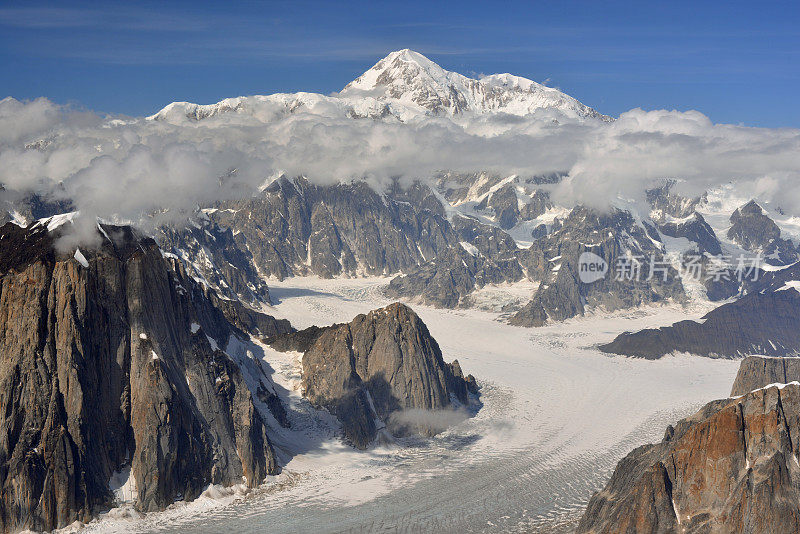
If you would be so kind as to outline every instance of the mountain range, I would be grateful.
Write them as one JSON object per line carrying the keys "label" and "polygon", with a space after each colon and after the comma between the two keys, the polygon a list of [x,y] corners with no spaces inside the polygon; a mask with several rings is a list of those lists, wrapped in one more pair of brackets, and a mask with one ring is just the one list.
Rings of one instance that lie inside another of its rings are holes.
{"label": "mountain range", "polygon": [[[691,197],[677,193],[677,181],[666,175],[645,192],[643,202],[621,198],[605,209],[563,201],[556,193],[572,169],[512,174],[477,168],[467,172],[444,169],[422,176],[392,176],[384,182],[348,178],[329,183],[275,170],[259,186],[236,197],[219,195],[182,212],[178,222],[158,217],[170,208],[150,210],[137,227],[91,218],[88,238],[76,239],[85,221],[62,185],[49,196],[0,184],[0,353],[0,530],[51,529],[94,518],[101,511],[124,501],[147,513],[198,497],[208,484],[258,486],[292,457],[292,417],[325,419],[346,444],[363,450],[407,436],[432,436],[443,429],[425,426],[419,412],[468,418],[480,409],[481,380],[464,373],[458,361],[446,362],[441,348],[411,306],[491,310],[493,319],[521,328],[539,329],[583,317],[664,304],[711,310],[701,318],[592,340],[592,350],[653,360],[679,351],[714,358],[800,355],[800,224],[777,207],[721,186]],[[715,401],[669,429],[661,443],[637,449],[621,462],[605,489],[593,496],[579,528],[581,532],[692,531],[757,529],[761,524],[797,529],[796,459],[799,386],[774,387],[773,381],[794,382],[797,366],[782,359],[745,359],[732,398]],[[451,124],[472,119],[513,122],[533,115],[550,124],[608,124],[615,121],[556,89],[508,73],[471,77],[448,71],[415,51],[394,51],[335,94],[291,93],[230,98],[211,105],[175,101],[139,123],[170,132],[220,122],[258,130],[270,122],[303,115],[324,128],[332,115],[348,123]],[[297,329],[272,315],[270,285],[291,277],[380,278],[381,297],[400,301],[340,323]],[[276,383],[264,353],[297,355],[298,401]],[[760,259],[743,278],[735,263],[743,257]],[[33,157],[46,152],[49,140],[24,145]],[[217,179],[220,194],[237,169],[232,167]],[[121,481],[130,494],[121,501],[110,481]],[[587,256],[599,270],[585,278]],[[302,401],[302,417],[290,405]]]}

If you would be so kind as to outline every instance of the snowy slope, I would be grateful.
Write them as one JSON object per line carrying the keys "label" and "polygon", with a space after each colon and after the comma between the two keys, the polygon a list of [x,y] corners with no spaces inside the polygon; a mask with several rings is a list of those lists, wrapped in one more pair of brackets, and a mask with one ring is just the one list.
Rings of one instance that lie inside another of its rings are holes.
{"label": "snowy slope", "polygon": [[340,93],[329,96],[305,92],[229,98],[214,104],[202,105],[186,102],[171,103],[148,119],[176,122],[186,119],[199,120],[233,112],[251,116],[263,122],[268,122],[299,111],[355,118],[389,119],[409,121],[435,115],[454,117],[469,114],[503,113],[522,116],[541,110],[556,110],[571,118],[612,120],[556,89],[546,87],[531,80],[509,74],[498,74],[474,79],[444,69],[421,54],[406,49],[391,53],[343,89]]}

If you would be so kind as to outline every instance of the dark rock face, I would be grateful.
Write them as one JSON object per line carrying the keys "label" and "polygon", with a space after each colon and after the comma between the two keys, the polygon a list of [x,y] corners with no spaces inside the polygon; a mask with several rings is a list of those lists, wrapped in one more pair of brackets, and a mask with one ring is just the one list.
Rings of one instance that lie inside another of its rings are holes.
{"label": "dark rock face", "polygon": [[737,209],[732,215],[730,219],[732,225],[728,231],[728,237],[748,251],[759,252],[765,256],[765,261],[773,265],[784,265],[797,261],[798,257],[797,249],[790,240],[782,239],[780,230],[776,223],[764,213],[763,209],[756,202],[752,200],[745,205]]}
{"label": "dark rock face", "polygon": [[[260,366],[248,369],[249,381],[258,384],[259,397],[249,389],[241,368],[216,346],[226,346],[231,336],[244,334],[230,324],[201,287],[184,270],[180,262],[164,259],[155,242],[126,227],[102,226],[102,244],[97,250],[81,250],[82,255],[60,254],[52,247],[58,231],[50,232],[41,224],[24,229],[9,223],[0,229],[0,476],[0,531],[47,530],[90,519],[98,509],[109,506],[113,499],[108,483],[113,473],[129,468],[137,491],[136,507],[143,511],[161,510],[178,498],[194,499],[208,483],[257,485],[279,469],[267,433],[265,403],[278,412],[281,407],[271,383]],[[284,323],[274,324],[276,333],[290,328]]]}
{"label": "dark rock face", "polygon": [[[449,222],[442,202],[429,185],[419,182],[403,185],[395,181],[384,193],[378,193],[365,182],[324,186],[314,185],[303,179],[288,179],[284,177],[275,181],[258,196],[243,200],[221,203],[213,208],[203,210],[185,230],[161,229],[159,239],[161,245],[182,260],[193,276],[204,281],[222,295],[252,303],[267,302],[268,292],[262,276],[284,277],[313,274],[324,277],[372,275],[406,273],[408,279],[393,282],[390,294],[420,300],[437,306],[452,307],[466,304],[470,292],[487,284],[521,280],[524,274],[517,258],[519,251],[513,239],[500,228],[457,215]],[[489,196],[493,208],[510,213],[511,227],[518,221],[519,209],[514,185],[508,184]],[[545,210],[550,204],[546,193],[535,189],[526,210]],[[464,251],[461,241],[481,252],[472,260]],[[459,270],[451,277],[445,267],[454,261]],[[457,183],[469,188],[476,185],[467,181]],[[443,188],[454,196],[460,193]],[[496,181],[487,180],[488,188]]]}
{"label": "dark rock face", "polygon": [[686,218],[662,223],[657,226],[662,234],[675,238],[685,238],[697,244],[697,252],[701,254],[706,253],[714,255],[721,255],[722,251],[720,243],[715,233],[702,216],[698,213],[694,212]]}
{"label": "dark rock face", "polygon": [[705,195],[693,198],[686,198],[671,191],[676,182],[672,181],[668,181],[661,186],[646,191],[646,197],[653,210],[658,214],[665,215],[678,219],[682,219],[695,213],[696,208],[704,199]]}
{"label": "dark rock face", "polygon": [[497,228],[485,225],[470,218],[455,216],[452,224],[460,243],[413,270],[407,275],[401,275],[392,280],[387,290],[387,295],[393,298],[415,298],[426,304],[441,307],[453,308],[470,303],[469,296],[472,291],[490,284],[519,281],[525,276],[517,258],[519,251],[514,241],[508,234]]}
{"label": "dark rock face", "polygon": [[546,224],[543,223],[536,226],[531,232],[531,237],[535,240],[544,237],[548,234],[548,229]]}
{"label": "dark rock face", "polygon": [[455,247],[460,247],[456,233],[445,215],[444,206],[428,185],[418,182],[402,185],[396,181],[381,194],[364,182],[323,186],[313,185],[303,178],[291,179],[280,177],[258,195],[242,200],[217,203],[213,208],[200,210],[185,229],[160,228],[157,238],[162,247],[181,259],[192,276],[212,287],[222,296],[256,305],[269,302],[269,294],[263,276],[274,276],[281,279],[289,276],[314,274],[325,278],[410,272]]}
{"label": "dark rock face", "polygon": [[491,209],[494,219],[500,228],[507,230],[517,225],[520,221],[533,220],[545,213],[552,206],[548,193],[537,188],[529,194],[518,195],[516,180],[505,184],[489,194],[476,206],[477,210]]}
{"label": "dark rock face", "polygon": [[675,351],[684,352],[706,356],[732,358],[750,354],[762,354],[780,356],[800,354],[800,296],[794,289],[763,294],[754,293],[716,308],[704,316],[703,322],[681,321],[670,326],[657,329],[647,329],[634,333],[622,333],[609,344],[599,346],[601,350],[609,353],[655,359]]}
{"label": "dark rock face", "polygon": [[479,275],[486,280],[500,282],[502,278],[497,271],[491,270],[487,274],[483,269],[485,263],[465,250],[453,248],[413,271],[408,275],[401,275],[391,281],[386,291],[387,296],[391,298],[408,298],[417,299],[423,303],[440,307],[451,308],[458,307],[465,297],[476,288],[476,279]]}
{"label": "dark rock face", "polygon": [[730,220],[732,225],[728,232],[728,237],[734,240],[744,248],[748,250],[755,250],[762,249],[780,236],[780,228],[764,213],[762,207],[752,200],[736,210],[731,216]]}
{"label": "dark rock face", "polygon": [[520,213],[519,204],[515,187],[512,183],[507,183],[488,195],[476,208],[483,209],[490,208],[494,213],[494,217],[498,225],[503,229],[509,229],[517,224]]}
{"label": "dark rock face", "polygon": [[451,224],[460,243],[465,242],[472,245],[484,256],[494,259],[515,258],[519,250],[515,242],[509,234],[498,228],[484,224],[472,218],[461,216],[454,216]]}
{"label": "dark rock face", "polygon": [[263,341],[276,350],[283,352],[287,352],[291,351],[298,352],[306,352],[316,341],[322,333],[331,328],[337,327],[340,325],[335,325],[327,327],[319,327],[315,325],[303,330],[278,334],[267,338]]}
{"label": "dark rock face", "polygon": [[[396,200],[388,194],[380,194],[364,182],[331,186],[316,186],[303,179],[279,178],[258,197],[225,203],[208,216],[218,225],[236,231],[234,238],[239,249],[249,251],[261,275],[282,278],[294,275],[316,274],[323,277],[388,274],[411,270],[456,243],[452,229],[442,214],[442,206],[435,198],[424,201],[421,206],[433,206],[434,211],[403,200]],[[420,190],[403,195],[421,195]]]}
{"label": "dark rock face", "polygon": [[769,357],[759,356],[750,356],[741,361],[738,373],[733,385],[731,393],[732,397],[744,395],[754,390],[776,383],[785,384],[796,381],[800,381],[800,358]]}
{"label": "dark rock face", "polygon": [[800,531],[800,493],[796,483],[800,470],[795,454],[800,444],[800,385],[792,384],[782,388],[774,387],[753,391],[740,398],[713,401],[692,416],[667,429],[664,440],[660,444],[640,446],[620,461],[606,487],[593,495],[578,526],[578,533],[701,532],[783,533]]}
{"label": "dark rock face", "polygon": [[553,207],[548,193],[542,190],[537,190],[531,195],[531,199],[520,211],[520,220],[532,220],[537,218],[544,214],[549,209]]}
{"label": "dark rock face", "polygon": [[196,278],[204,281],[207,285],[226,297],[256,304],[261,302],[269,303],[269,292],[267,286],[259,276],[253,262],[252,254],[245,248],[239,246],[230,228],[223,228],[208,220],[207,216],[201,212],[197,220],[178,230],[167,227],[159,228],[157,239],[163,249],[175,254],[182,260],[187,270]]}
{"label": "dark rock face", "polygon": [[[357,316],[351,323],[313,330],[308,337],[315,339],[305,352],[302,361],[304,394],[314,405],[325,408],[338,417],[342,424],[345,437],[358,448],[366,448],[376,437],[386,423],[393,432],[392,415],[406,410],[441,410],[451,408],[454,399],[465,405],[469,403],[468,390],[475,391],[475,381],[471,376],[464,378],[458,363],[445,364],[439,347],[420,318],[407,305],[393,304],[388,307]],[[425,428],[420,427],[415,430],[426,432]],[[281,347],[280,343],[273,343],[273,347]],[[291,338],[297,340],[298,336],[292,333]]]}
{"label": "dark rock face", "polygon": [[[663,247],[654,228],[637,224],[629,213],[618,211],[608,214],[600,214],[584,207],[574,208],[560,228],[533,243],[529,249],[520,254],[520,261],[531,280],[542,280],[540,285],[530,302],[510,318],[510,324],[530,327],[541,326],[550,321],[558,321],[583,314],[587,306],[601,306],[611,310],[682,297],[684,293],[678,274],[671,266],[666,269],[666,281],[662,273],[655,273],[650,277],[649,256],[664,264]],[[584,283],[578,278],[579,258],[583,252],[590,252],[602,258],[608,267],[605,277],[591,283]],[[642,258],[638,278],[617,280],[618,260],[628,255]]]}
{"label": "dark rock face", "polygon": [[283,333],[291,332],[293,329],[288,321],[284,319],[276,319],[273,317],[256,311],[244,305],[239,301],[220,298],[212,291],[205,291],[206,294],[212,304],[221,311],[223,316],[230,324],[239,329],[250,334],[263,337],[268,337]]}

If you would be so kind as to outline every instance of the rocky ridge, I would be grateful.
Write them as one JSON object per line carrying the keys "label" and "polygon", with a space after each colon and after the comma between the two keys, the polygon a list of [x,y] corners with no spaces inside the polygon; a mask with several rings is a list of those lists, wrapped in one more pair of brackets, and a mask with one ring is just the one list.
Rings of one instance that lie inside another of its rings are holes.
{"label": "rocky ridge", "polygon": [[790,240],[781,238],[781,230],[776,224],[755,201],[751,201],[736,210],[730,217],[731,226],[728,231],[727,236],[746,250],[762,254],[766,262],[771,265],[785,265],[799,260],[797,248]]}
{"label": "rocky ridge", "polygon": [[[541,326],[549,322],[562,320],[584,314],[588,306],[601,307],[611,310],[684,297],[684,289],[677,273],[665,256],[664,246],[655,228],[637,221],[630,213],[618,210],[606,215],[580,206],[573,209],[560,227],[547,236],[535,241],[520,257],[529,279],[542,280],[532,300],[510,318],[510,323],[519,326]],[[592,253],[603,260],[608,270],[605,276],[588,284],[579,280],[579,261],[582,253]],[[623,271],[617,271],[626,258],[638,258],[638,267]],[[662,272],[651,271],[649,261],[651,257],[657,261]]]}
{"label": "rocky ridge", "polygon": [[[233,243],[252,265],[251,271],[262,277],[272,276],[281,279],[291,276],[314,274],[324,277],[391,274],[410,269],[435,256],[458,240],[443,214],[441,203],[420,199],[420,204],[413,205],[405,199],[414,192],[404,191],[402,199],[395,200],[390,194],[381,194],[364,182],[331,186],[317,186],[301,178],[293,179],[282,177],[273,182],[260,194],[251,198],[223,203],[204,212],[208,220],[207,225],[217,225],[225,232],[231,231]],[[174,239],[164,243],[164,247],[180,256],[200,246],[212,247],[213,243],[194,238],[195,245],[187,249]],[[247,278],[251,285],[256,285],[252,275]]]}
{"label": "rocky ridge", "polygon": [[[55,246],[66,218],[46,220],[24,228],[9,223],[0,228],[0,488],[0,531],[49,530],[89,519],[98,511],[117,502],[108,482],[125,475],[134,506],[141,511],[160,510],[179,499],[192,500],[209,484],[256,486],[279,469],[269,436],[269,425],[285,422],[283,408],[265,371],[258,365],[241,365],[222,350],[234,337],[247,338],[213,303],[214,295],[190,278],[179,261],[164,257],[155,242],[128,227],[97,226],[101,245],[95,249],[60,251]],[[271,336],[291,329],[287,322],[265,319],[259,323]]]}
{"label": "rocky ridge", "polygon": [[457,361],[448,364],[444,362],[440,348],[420,318],[407,306],[397,303],[354,318],[350,323],[321,328],[315,327],[304,331],[275,337],[267,341],[277,350],[302,350],[302,385],[304,395],[316,406],[327,409],[341,421],[345,438],[359,448],[366,448],[382,433],[402,434],[409,431],[429,434],[438,430],[425,423],[424,416],[414,417],[418,413],[434,413],[470,405],[470,394],[477,393],[477,387],[471,375],[465,378]]}
{"label": "rocky ridge", "polygon": [[750,356],[742,360],[731,391],[731,397],[741,396],[770,384],[786,384],[800,380],[800,358],[788,357],[778,357]]}
{"label": "rocky ridge", "polygon": [[661,443],[639,447],[620,461],[606,487],[592,496],[577,529],[578,533],[630,533],[647,532],[728,533],[797,532],[800,528],[800,503],[798,449],[800,445],[800,383],[779,384],[765,382],[782,373],[783,363],[794,364],[793,360],[747,358],[743,363],[733,391],[738,392],[741,387],[755,387],[735,397],[711,402],[695,414],[668,427]]}
{"label": "rocky ridge", "polygon": [[800,294],[797,289],[800,285],[800,263],[780,270],[761,273],[758,280],[749,284],[747,292],[743,297],[715,308],[698,321],[686,320],[664,327],[620,334],[610,343],[599,346],[602,351],[617,354],[650,358],[657,358],[672,352],[686,352],[707,356],[732,358],[752,354],[775,356],[792,356],[800,353],[800,321],[798,313],[800,306]]}

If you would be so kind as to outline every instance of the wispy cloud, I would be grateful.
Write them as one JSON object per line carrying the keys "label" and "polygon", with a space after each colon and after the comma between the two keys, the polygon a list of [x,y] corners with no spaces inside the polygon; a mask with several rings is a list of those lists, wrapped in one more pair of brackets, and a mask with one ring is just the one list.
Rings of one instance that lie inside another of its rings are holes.
{"label": "wispy cloud", "polygon": [[84,214],[128,220],[150,220],[147,214],[168,209],[164,216],[181,217],[197,206],[253,194],[266,177],[280,171],[324,184],[363,178],[379,188],[397,176],[409,179],[430,177],[443,168],[461,172],[489,171],[504,174],[534,175],[557,170],[569,171],[568,177],[552,190],[552,198],[562,205],[585,204],[604,209],[623,198],[644,200],[644,190],[666,178],[677,179],[679,191],[692,195],[733,181],[742,193],[770,202],[800,216],[800,193],[795,186],[800,177],[800,130],[753,128],[713,123],[702,113],[630,110],[613,123],[574,120],[553,110],[540,110],[526,117],[482,116],[457,118],[432,117],[425,121],[402,123],[392,120],[350,119],[347,108],[324,98],[249,100],[243,113],[228,113],[198,121],[189,120],[178,108],[161,121],[138,119],[115,120],[58,106],[44,99],[24,103],[11,99],[0,101],[0,181],[9,190],[51,192],[69,195]]}
{"label": "wispy cloud", "polygon": [[207,29],[210,21],[204,18],[185,13],[177,14],[146,9],[108,6],[110,7],[102,9],[40,7],[8,8],[0,8],[0,26],[30,29],[89,28],[104,30],[122,30],[144,32],[160,31],[165,32],[198,32]]}

